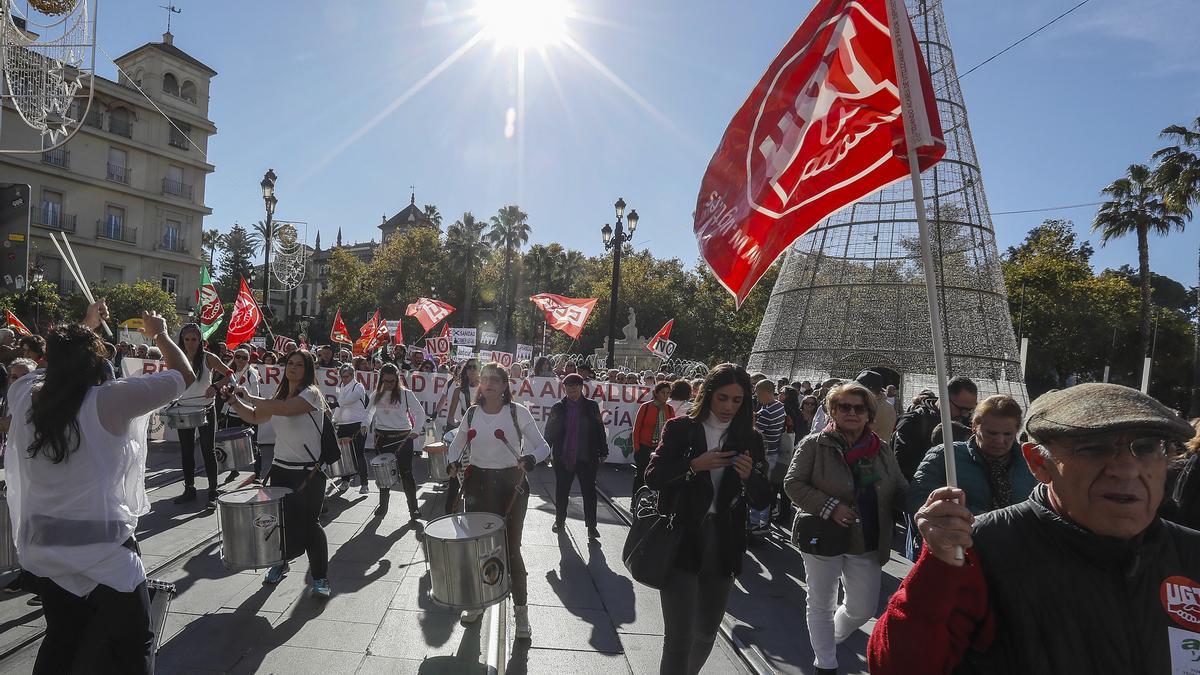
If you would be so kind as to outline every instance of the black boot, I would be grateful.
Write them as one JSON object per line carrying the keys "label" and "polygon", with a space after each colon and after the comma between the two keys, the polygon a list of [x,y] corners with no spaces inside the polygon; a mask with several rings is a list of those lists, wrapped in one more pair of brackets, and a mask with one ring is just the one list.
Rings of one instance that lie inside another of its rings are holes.
{"label": "black boot", "polygon": [[194,501],[197,496],[197,492],[194,486],[188,485],[180,496],[175,498],[173,501],[174,504],[182,504]]}
{"label": "black boot", "polygon": [[380,488],[379,504],[374,512],[374,516],[382,516],[387,513],[390,496],[390,489],[386,488]]}

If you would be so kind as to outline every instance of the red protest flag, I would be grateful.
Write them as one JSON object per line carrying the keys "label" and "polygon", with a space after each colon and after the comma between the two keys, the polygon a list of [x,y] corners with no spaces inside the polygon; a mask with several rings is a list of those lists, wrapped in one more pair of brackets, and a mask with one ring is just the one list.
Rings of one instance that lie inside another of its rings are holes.
{"label": "red protest flag", "polygon": [[235,301],[227,329],[226,343],[230,349],[234,349],[239,345],[250,340],[253,336],[262,318],[262,313],[253,296],[244,278],[241,278],[241,286]]}
{"label": "red protest flag", "polygon": [[673,353],[676,345],[669,338],[674,319],[671,319],[649,340],[646,346],[649,351],[664,359],[669,359]]}
{"label": "red protest flag", "polygon": [[[790,244],[821,220],[861,198],[909,175],[897,72],[885,0],[820,0],[768,69],[730,123],[708,166],[697,199],[694,230],[702,256],[720,281],[741,304],[765,271]],[[915,125],[922,130],[916,151],[922,171],[942,158],[946,149],[926,65],[917,50],[915,62],[922,91],[913,93]],[[903,25],[915,43],[911,25],[905,18]]]}
{"label": "red protest flag", "polygon": [[340,307],[336,313],[330,335],[331,342],[336,343],[352,344],[352,340],[349,335],[348,330],[340,314]]}
{"label": "red protest flag", "polygon": [[6,326],[14,331],[15,334],[21,337],[32,335],[31,331],[9,310],[6,310]]}
{"label": "red protest flag", "polygon": [[544,293],[531,296],[530,300],[539,308],[545,312],[547,322],[551,327],[561,331],[577,340],[595,304],[598,299],[575,299],[553,294]]}
{"label": "red protest flag", "polygon": [[448,323],[443,324],[443,328],[439,336],[440,337],[449,337],[451,333],[451,329]]}
{"label": "red protest flag", "polygon": [[404,343],[402,328],[402,320],[396,319],[398,320],[394,320],[393,344],[398,345],[403,345]]}
{"label": "red protest flag", "polygon": [[418,298],[418,300],[407,307],[406,315],[414,317],[418,320],[426,332],[430,330],[438,323],[454,312],[455,308],[447,303],[427,298]]}
{"label": "red protest flag", "polygon": [[380,313],[378,308],[371,319],[360,328],[360,338],[352,345],[352,354],[356,356],[364,356],[370,353],[374,346],[375,337],[379,331],[380,317]]}

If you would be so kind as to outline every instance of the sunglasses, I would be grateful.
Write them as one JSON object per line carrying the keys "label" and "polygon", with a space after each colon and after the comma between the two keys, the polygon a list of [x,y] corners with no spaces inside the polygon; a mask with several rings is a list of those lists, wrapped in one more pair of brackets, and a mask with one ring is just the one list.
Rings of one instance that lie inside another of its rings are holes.
{"label": "sunglasses", "polygon": [[869,408],[864,404],[837,403],[836,407],[838,411],[844,414],[848,414],[852,412],[857,415],[865,414]]}

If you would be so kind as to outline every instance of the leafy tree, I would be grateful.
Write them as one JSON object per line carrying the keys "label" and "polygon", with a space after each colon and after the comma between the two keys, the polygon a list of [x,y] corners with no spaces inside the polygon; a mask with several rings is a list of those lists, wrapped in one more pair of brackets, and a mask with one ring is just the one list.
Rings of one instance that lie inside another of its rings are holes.
{"label": "leafy tree", "polygon": [[1148,237],[1151,231],[1166,236],[1172,229],[1183,230],[1185,218],[1191,218],[1190,211],[1169,208],[1154,186],[1150,169],[1147,165],[1135,164],[1129,167],[1125,176],[1113,182],[1101,192],[1110,198],[1102,204],[1093,222],[1092,229],[1101,233],[1101,245],[1115,238],[1130,234],[1136,234],[1139,258],[1139,282],[1141,297],[1139,328],[1139,354],[1148,355],[1150,336],[1150,297],[1151,293]]}
{"label": "leafy tree", "polygon": [[460,320],[466,327],[474,326],[475,277],[490,251],[489,241],[484,235],[487,224],[477,220],[469,211],[447,229],[445,248],[449,269],[460,271],[463,279],[462,312]]}
{"label": "leafy tree", "polygon": [[214,263],[214,257],[216,250],[222,246],[222,236],[218,230],[214,229],[203,230],[202,239],[202,248],[208,252],[208,266],[211,271]]}
{"label": "leafy tree", "polygon": [[502,280],[503,286],[500,296],[500,333],[503,346],[511,347],[512,324],[511,316],[515,291],[514,257],[519,254],[521,247],[528,242],[531,229],[527,221],[528,215],[516,205],[510,205],[501,208],[490,220],[491,224],[487,237],[493,247],[503,252],[504,267]]}
{"label": "leafy tree", "polygon": [[376,297],[374,291],[369,285],[367,265],[343,248],[334,248],[329,259],[328,285],[321,295],[321,304],[335,311],[340,310],[353,339],[357,336],[357,328],[367,317],[368,312],[373,312],[376,306]]}
{"label": "leafy tree", "polygon": [[411,341],[424,332],[416,319],[404,316],[407,305],[420,297],[444,297],[451,279],[446,273],[445,255],[438,232],[427,228],[412,228],[391,238],[377,249],[367,269],[367,277],[377,306],[381,308],[383,317],[390,319],[402,318],[404,335]]}
{"label": "leafy tree", "polygon": [[0,294],[0,314],[5,310],[11,311],[34,333],[44,332],[47,327],[70,318],[83,318],[83,311],[86,307],[82,300],[76,301],[73,296],[64,297],[55,283],[48,281],[34,281],[29,283],[24,292]]}
{"label": "leafy tree", "polygon": [[156,311],[167,319],[169,329],[173,332],[179,328],[180,321],[177,313],[175,299],[158,284],[152,281],[140,280],[131,284],[125,283],[116,284],[110,287],[98,286],[93,289],[93,294],[96,299],[102,298],[106,301],[114,324],[118,324],[128,319],[140,317],[142,312],[148,310]]}
{"label": "leafy tree", "polygon": [[240,278],[250,280],[254,267],[253,257],[257,249],[259,241],[257,234],[235,223],[227,234],[222,237],[222,251],[216,274],[219,295],[224,302],[233,302],[240,288]]}

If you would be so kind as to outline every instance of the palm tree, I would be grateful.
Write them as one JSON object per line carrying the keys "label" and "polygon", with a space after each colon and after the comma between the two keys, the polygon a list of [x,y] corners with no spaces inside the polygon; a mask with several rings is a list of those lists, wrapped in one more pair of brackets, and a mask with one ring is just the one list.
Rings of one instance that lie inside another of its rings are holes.
{"label": "palm tree", "polygon": [[[527,288],[532,294],[536,293],[551,292],[550,283],[556,270],[557,257],[551,248],[539,244],[531,247],[529,251],[523,256],[523,265],[527,274],[528,283]],[[531,339],[536,333],[535,328],[539,309],[530,302],[530,321]]]}
{"label": "palm tree", "polygon": [[1115,180],[1101,192],[1110,198],[1102,204],[1092,224],[1092,230],[1101,232],[1101,245],[1106,245],[1109,240],[1132,233],[1136,233],[1139,258],[1139,279],[1141,291],[1140,316],[1140,353],[1143,357],[1148,354],[1150,334],[1150,272],[1148,238],[1151,231],[1161,235],[1169,234],[1172,229],[1183,230],[1185,217],[1190,218],[1190,213],[1169,209],[1152,183],[1152,173],[1147,165],[1135,164],[1129,167],[1125,177]]}
{"label": "palm tree", "polygon": [[426,218],[428,218],[433,225],[440,230],[443,218],[436,205],[426,204],[423,208],[423,212]]}
{"label": "palm tree", "polygon": [[464,315],[467,326],[473,326],[473,288],[475,273],[490,251],[489,241],[484,237],[484,231],[487,227],[487,223],[476,220],[471,212],[464,212],[462,218],[448,227],[445,245],[449,263],[453,269],[462,271],[464,279]]}
{"label": "palm tree", "polygon": [[212,270],[214,257],[216,249],[222,245],[223,238],[219,231],[215,229],[203,230],[202,239],[202,248],[208,251],[208,256],[209,262],[208,266],[210,271]]}
{"label": "palm tree", "polygon": [[577,276],[581,271],[585,257],[581,252],[574,250],[565,250],[561,256],[558,264],[560,288],[564,294],[570,295],[573,284]]}
{"label": "palm tree", "polygon": [[[1164,200],[1168,207],[1184,212],[1194,204],[1200,204],[1200,116],[1193,123],[1193,128],[1189,129],[1182,125],[1173,125],[1162,130],[1161,137],[1172,139],[1174,144],[1161,149],[1153,154],[1153,158],[1160,162],[1154,173],[1155,186],[1163,193]],[[1193,356],[1193,378],[1189,417],[1200,416],[1200,283],[1197,287],[1197,315],[1193,324],[1194,351]]]}
{"label": "palm tree", "polygon": [[504,248],[504,273],[502,282],[504,286],[501,296],[501,334],[505,346],[510,346],[511,322],[509,315],[515,290],[512,285],[515,279],[512,268],[514,256],[529,239],[530,227],[527,221],[528,215],[519,209],[518,205],[510,205],[501,208],[490,220],[491,225],[486,237],[494,248]]}

